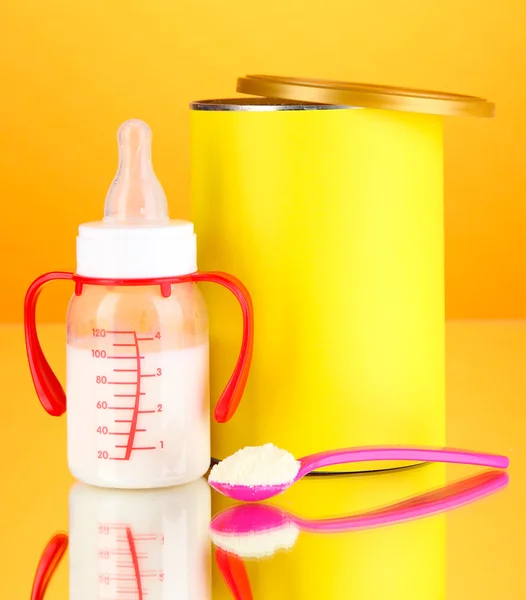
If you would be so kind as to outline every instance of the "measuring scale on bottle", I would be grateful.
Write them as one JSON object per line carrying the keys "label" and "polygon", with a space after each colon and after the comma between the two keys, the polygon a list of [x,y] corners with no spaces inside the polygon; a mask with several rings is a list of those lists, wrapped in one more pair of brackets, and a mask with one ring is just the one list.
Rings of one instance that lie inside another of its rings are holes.
{"label": "measuring scale on bottle", "polygon": [[[154,416],[146,417],[163,411],[162,403],[157,403],[157,399],[161,397],[158,389],[164,383],[174,383],[154,379],[163,377],[162,367],[167,358],[158,353],[148,352],[148,348],[155,339],[155,335],[160,337],[160,331],[150,337],[142,337],[135,331],[121,331],[93,329],[93,337],[100,338],[89,351],[70,348],[68,361],[75,369],[91,373],[88,379],[95,383],[91,397],[95,399],[98,412],[94,430],[101,436],[119,436],[112,438],[101,437],[97,459],[128,460],[134,452],[155,450],[163,447],[162,432],[156,430]],[[73,381],[79,380],[72,374]],[[109,411],[120,411],[115,413]]]}
{"label": "measuring scale on bottle", "polygon": [[42,554],[33,588],[32,600],[42,600],[48,583],[62,556],[69,538],[69,597],[73,600],[208,600],[211,596],[211,545],[208,531],[211,511],[210,488],[202,478],[186,485],[160,490],[108,490],[77,483],[71,488],[69,500],[69,536],[57,535]]}
{"label": "measuring scale on bottle", "polygon": [[[67,382],[68,395],[81,399],[69,414],[68,427],[71,435],[70,460],[75,463],[84,461],[84,469],[96,469],[102,476],[113,469],[112,461],[121,461],[119,467],[121,475],[131,487],[140,483],[140,471],[155,469],[158,458],[156,451],[164,451],[167,468],[177,469],[179,460],[184,460],[187,468],[194,470],[193,464],[201,460],[202,448],[194,447],[185,434],[185,427],[193,430],[196,444],[207,437],[208,419],[206,414],[208,389],[208,344],[204,343],[184,349],[163,350],[163,339],[169,335],[163,329],[147,331],[101,329],[95,328],[88,348],[68,343],[67,352],[68,371]],[[88,456],[82,451],[87,446],[97,451]],[[80,447],[81,456],[75,450]]]}
{"label": "measuring scale on bottle", "polygon": [[[119,169],[106,197],[103,221],[81,224],[77,241],[77,273],[52,272],[41,276],[27,290],[25,305],[25,334],[30,369],[39,399],[49,413],[57,417],[65,413],[67,396],[68,441],[68,461],[71,473],[84,483],[112,488],[156,488],[187,483],[204,475],[210,466],[209,338],[207,309],[197,282],[219,283],[235,295],[243,313],[243,334],[240,354],[232,375],[218,401],[213,415],[218,422],[229,421],[238,406],[247,380],[253,345],[253,319],[250,295],[241,282],[227,273],[197,271],[196,238],[192,222],[169,219],[166,198],[151,166],[151,131],[143,121],[132,120],[124,123],[119,130]],[[72,280],[76,284],[67,315],[67,347],[66,394],[46,361],[39,343],[36,328],[36,302],[43,284],[56,279]]]}
{"label": "measuring scale on bottle", "polygon": [[[159,352],[161,331],[142,332],[93,329],[93,339],[89,349],[68,346],[68,364],[71,368],[68,387],[72,394],[89,396],[97,409],[95,413],[77,414],[82,423],[93,414],[95,418],[91,432],[97,433],[97,460],[129,460],[133,454],[146,452],[164,448],[163,431],[157,414],[175,412],[173,405],[163,406],[162,399],[167,397],[166,390],[183,400],[202,396],[204,391],[198,383],[206,379],[208,346],[205,344],[178,352]],[[197,370],[192,379],[193,386],[189,389],[186,373]],[[170,420],[176,419],[176,415],[169,415]]]}

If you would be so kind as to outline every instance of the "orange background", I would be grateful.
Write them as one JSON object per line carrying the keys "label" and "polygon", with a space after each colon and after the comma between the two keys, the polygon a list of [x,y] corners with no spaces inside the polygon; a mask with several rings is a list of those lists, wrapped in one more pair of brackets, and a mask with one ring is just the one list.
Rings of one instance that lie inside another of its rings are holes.
{"label": "orange background", "polygon": [[[101,218],[105,194],[116,169],[116,130],[123,120],[133,117],[145,119],[154,131],[154,166],[169,198],[172,217],[189,217],[189,102],[194,99],[232,96],[237,76],[255,72],[341,79],[437,89],[486,97],[498,104],[495,120],[446,119],[446,239],[447,317],[526,317],[526,253],[523,249],[526,226],[526,114],[526,3],[522,0],[423,0],[327,0],[321,4],[302,0],[268,0],[264,2],[195,0],[25,0],[0,4],[1,142],[0,178],[3,202],[0,237],[3,321],[20,321],[24,291],[35,276],[49,270],[73,270],[76,229],[79,223]],[[70,289],[57,284],[44,294],[40,317],[45,320],[63,320]]]}

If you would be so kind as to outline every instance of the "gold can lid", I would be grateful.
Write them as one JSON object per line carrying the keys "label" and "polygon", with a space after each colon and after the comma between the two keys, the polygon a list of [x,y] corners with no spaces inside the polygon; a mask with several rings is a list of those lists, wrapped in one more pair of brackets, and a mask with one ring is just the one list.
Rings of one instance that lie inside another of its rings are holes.
{"label": "gold can lid", "polygon": [[315,79],[262,75],[248,75],[237,79],[237,91],[241,93],[270,98],[299,101],[309,103],[390,110],[452,116],[493,117],[495,105],[482,98],[450,93],[380,85]]}

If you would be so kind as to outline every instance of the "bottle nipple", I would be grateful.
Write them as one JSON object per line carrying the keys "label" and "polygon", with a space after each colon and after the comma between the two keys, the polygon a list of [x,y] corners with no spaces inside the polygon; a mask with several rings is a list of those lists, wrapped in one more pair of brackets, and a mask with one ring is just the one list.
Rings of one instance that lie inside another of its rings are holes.
{"label": "bottle nipple", "polygon": [[161,224],[169,221],[166,196],[162,187],[153,170],[151,158],[151,130],[145,122],[137,119],[132,119],[123,123],[118,130],[119,162],[118,170],[106,196],[104,214],[104,222],[115,224],[138,226],[143,225]]}

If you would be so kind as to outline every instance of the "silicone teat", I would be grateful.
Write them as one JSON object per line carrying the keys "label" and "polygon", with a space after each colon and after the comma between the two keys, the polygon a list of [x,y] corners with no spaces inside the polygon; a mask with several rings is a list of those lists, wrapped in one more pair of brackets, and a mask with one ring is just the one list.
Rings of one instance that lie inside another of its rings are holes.
{"label": "silicone teat", "polygon": [[151,130],[145,122],[137,119],[132,119],[123,123],[118,130],[119,162],[117,173],[108,191],[105,202],[104,221],[117,224],[144,225],[166,222],[169,218],[165,193],[153,170],[151,158]]}

